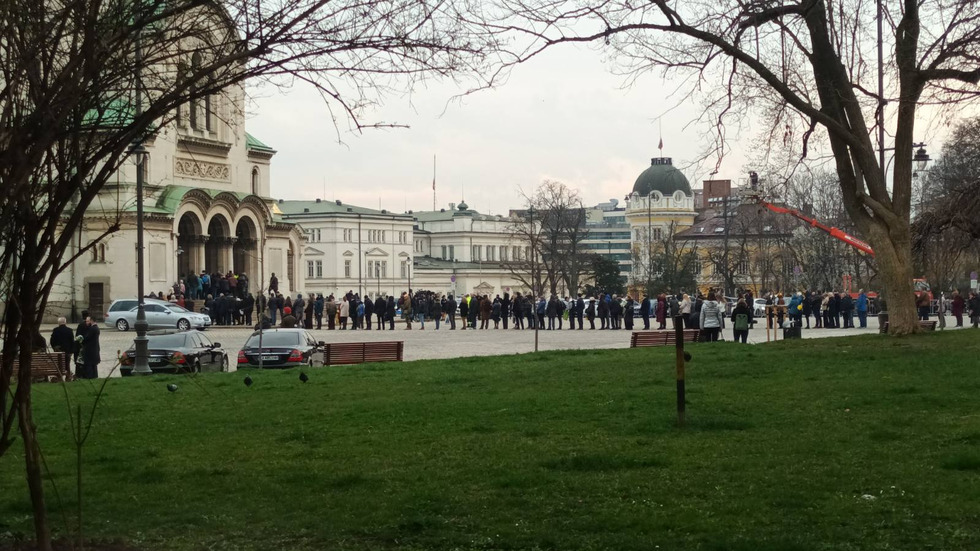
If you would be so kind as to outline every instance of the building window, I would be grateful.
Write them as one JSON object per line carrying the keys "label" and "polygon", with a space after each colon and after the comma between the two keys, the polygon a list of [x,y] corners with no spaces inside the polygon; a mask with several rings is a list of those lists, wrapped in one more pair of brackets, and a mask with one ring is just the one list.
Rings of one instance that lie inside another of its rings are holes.
{"label": "building window", "polygon": [[401,263],[400,269],[401,273],[401,278],[406,278],[407,276],[407,261],[402,260]]}
{"label": "building window", "polygon": [[662,229],[658,227],[654,227],[653,229],[652,227],[652,240],[657,241],[658,241],[662,240]]}
{"label": "building window", "polygon": [[748,273],[748,263],[746,260],[742,260],[737,263],[736,268],[736,275],[744,275]]}
{"label": "building window", "polygon": [[316,273],[315,277],[319,279],[323,278],[323,262],[319,260],[318,259],[315,263]]}
{"label": "building window", "polygon": [[382,243],[386,243],[386,232],[387,231],[383,230],[381,232],[381,241]]}
{"label": "building window", "polygon": [[[195,98],[191,100],[190,105],[189,119],[191,128],[196,130],[200,129],[199,113],[200,105],[200,98]],[[199,52],[195,52],[191,58],[191,65],[192,77],[200,69],[201,63],[201,56]],[[196,85],[194,85],[191,91],[192,95],[196,94],[198,90]]]}
{"label": "building window", "polygon": [[345,260],[344,263],[344,270],[345,278],[351,278],[351,260]]}
{"label": "building window", "polygon": [[367,279],[373,278],[372,277],[372,273],[374,272],[374,268],[375,262],[373,261],[368,261],[367,264]]}
{"label": "building window", "polygon": [[499,246],[499,260],[502,261],[506,261],[507,257],[507,247],[505,246]]}
{"label": "building window", "polygon": [[213,130],[212,125],[212,118],[213,112],[212,103],[212,99],[211,95],[207,95],[204,99],[204,107],[205,125],[205,129],[209,132]]}
{"label": "building window", "polygon": [[514,261],[520,260],[519,255],[519,247],[517,246],[512,246],[512,260],[516,260]]}
{"label": "building window", "polygon": [[524,260],[529,260],[530,258],[531,252],[530,247],[524,247],[524,257],[523,255]]}
{"label": "building window", "polygon": [[449,255],[448,259],[452,260],[456,260],[455,259],[454,245],[449,245]]}
{"label": "building window", "polygon": [[703,268],[702,260],[700,258],[696,258],[694,262],[693,269],[694,275],[696,276],[700,276],[702,272]]}
{"label": "building window", "polygon": [[313,278],[314,276],[314,262],[312,261],[307,261],[307,277],[309,278]]}
{"label": "building window", "polygon": [[105,255],[106,245],[103,243],[99,243],[92,247],[91,252],[92,257],[91,262],[96,263],[105,263]]}
{"label": "building window", "polygon": [[251,173],[251,192],[254,196],[259,194],[259,171],[257,167],[254,167]]}
{"label": "building window", "polygon": [[486,249],[487,249],[487,260],[491,262],[495,260],[495,248],[492,246],[488,245]]}
{"label": "building window", "polygon": [[445,260],[446,258],[447,260],[447,255],[448,249],[446,245],[442,245],[444,246],[441,246],[441,258]]}
{"label": "building window", "polygon": [[387,278],[387,261],[382,261],[380,262],[381,266],[381,278]]}

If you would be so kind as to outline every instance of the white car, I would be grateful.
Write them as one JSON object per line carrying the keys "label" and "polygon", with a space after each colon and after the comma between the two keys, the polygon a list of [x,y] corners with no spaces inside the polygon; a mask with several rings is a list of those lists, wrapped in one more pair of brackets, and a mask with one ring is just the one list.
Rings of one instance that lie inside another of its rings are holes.
{"label": "white car", "polygon": [[753,313],[754,317],[765,317],[766,313],[766,300],[761,298],[755,298],[754,301]]}
{"label": "white car", "polygon": [[[175,328],[181,331],[185,331],[193,328],[202,329],[211,326],[211,319],[208,315],[192,312],[175,304],[164,301],[152,299],[144,299],[144,308],[148,329]],[[127,331],[135,326],[138,304],[135,299],[122,299],[113,302],[105,318],[105,322],[108,327],[114,327],[120,331]]]}

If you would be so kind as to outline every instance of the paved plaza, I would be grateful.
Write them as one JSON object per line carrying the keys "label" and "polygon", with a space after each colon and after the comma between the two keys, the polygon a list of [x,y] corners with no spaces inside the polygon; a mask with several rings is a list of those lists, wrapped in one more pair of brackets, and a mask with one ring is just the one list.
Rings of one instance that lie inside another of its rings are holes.
{"label": "paved plaza", "polygon": [[[416,321],[411,331],[406,330],[404,322],[398,321],[394,331],[360,330],[311,330],[316,339],[328,342],[370,342],[394,340],[405,340],[405,360],[436,359],[529,353],[534,350],[534,330],[461,330],[458,321],[456,330],[450,330],[443,324],[437,332],[434,323],[426,322],[424,331]],[[539,350],[607,349],[628,348],[630,340],[630,330],[567,330],[567,323],[562,331],[539,330]],[[121,332],[103,327],[100,338],[103,361],[100,367],[100,376],[109,374],[117,350],[124,350],[131,346],[135,332]],[[251,332],[250,328],[233,326],[211,328],[205,332],[212,341],[221,343],[228,353],[233,371],[238,352]],[[878,332],[877,318],[868,319],[869,328],[863,329],[803,329],[802,338],[829,338]],[[766,331],[760,322],[749,334],[749,342],[756,344],[766,344]],[[722,334],[727,341],[732,339],[732,329],[726,328]],[[50,335],[52,326],[45,326],[42,332],[47,339]]]}

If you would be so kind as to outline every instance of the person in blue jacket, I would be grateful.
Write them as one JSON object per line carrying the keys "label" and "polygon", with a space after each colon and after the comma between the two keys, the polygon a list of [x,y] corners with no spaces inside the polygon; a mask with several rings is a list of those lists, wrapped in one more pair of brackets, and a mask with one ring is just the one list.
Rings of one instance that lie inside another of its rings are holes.
{"label": "person in blue jacket", "polygon": [[868,297],[862,288],[856,300],[856,309],[859,320],[859,324],[860,328],[867,328],[868,301]]}
{"label": "person in blue jacket", "polygon": [[795,322],[796,326],[800,326],[802,323],[802,294],[798,292],[791,297],[788,308],[790,320]]}

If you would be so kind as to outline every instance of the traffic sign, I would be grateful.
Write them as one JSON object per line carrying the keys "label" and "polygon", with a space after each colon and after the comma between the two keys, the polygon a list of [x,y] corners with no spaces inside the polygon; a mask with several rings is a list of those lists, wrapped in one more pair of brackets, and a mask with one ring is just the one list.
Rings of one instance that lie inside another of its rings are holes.
{"label": "traffic sign", "polygon": [[454,283],[456,282],[456,277],[457,276],[453,275],[450,277],[450,281]]}

